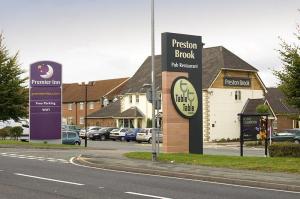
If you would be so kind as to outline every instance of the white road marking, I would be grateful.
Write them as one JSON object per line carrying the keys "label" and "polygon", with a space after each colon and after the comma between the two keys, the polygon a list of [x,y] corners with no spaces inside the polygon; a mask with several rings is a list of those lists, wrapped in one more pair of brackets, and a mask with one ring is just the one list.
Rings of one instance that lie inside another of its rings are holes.
{"label": "white road marking", "polygon": [[20,173],[13,173],[16,175],[26,177],[38,179],[43,180],[57,182],[61,183],[70,184],[74,185],[83,186],[84,184],[72,182],[67,181],[59,180],[48,178],[36,176],[29,175]]}
{"label": "white road marking", "polygon": [[[136,175],[149,176],[164,178],[174,179],[187,181],[200,182],[214,184],[222,185],[227,186],[238,187],[245,188],[262,190],[269,191],[281,192],[290,193],[300,194],[300,192],[295,191],[291,191],[275,189],[268,188],[254,187],[245,185],[241,185],[226,183],[217,182],[202,180],[193,179],[176,177],[167,176],[150,174],[140,173],[139,173],[124,171],[109,169],[100,168],[91,166],[81,165],[74,162],[75,157],[73,157],[68,161],[72,164],[76,166],[87,168],[91,168],[93,169],[107,171],[120,173],[124,173]],[[272,183],[275,184],[277,183]]]}
{"label": "white road marking", "polygon": [[104,187],[97,187],[100,189],[104,189]]}
{"label": "white road marking", "polygon": [[46,161],[53,162],[59,162],[57,160],[53,159],[49,159]]}
{"label": "white road marking", "polygon": [[0,170],[0,172],[3,172],[3,170]]}
{"label": "white road marking", "polygon": [[50,162],[54,162],[65,163],[63,164],[69,163],[69,161],[62,159],[49,158],[43,157],[33,156],[29,155],[31,156],[21,155],[15,154],[5,153],[1,153],[2,156],[7,157],[18,158],[22,159],[35,160],[44,161],[46,160]]}
{"label": "white road marking", "polygon": [[141,196],[154,198],[163,199],[172,199],[170,198],[164,197],[151,195],[138,193],[134,192],[126,192],[124,193],[135,195]]}

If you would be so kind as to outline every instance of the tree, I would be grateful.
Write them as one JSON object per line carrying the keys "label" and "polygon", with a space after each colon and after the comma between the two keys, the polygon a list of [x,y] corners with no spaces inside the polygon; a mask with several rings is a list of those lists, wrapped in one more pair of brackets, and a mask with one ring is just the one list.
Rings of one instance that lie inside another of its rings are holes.
{"label": "tree", "polygon": [[15,139],[18,140],[18,138],[22,135],[23,131],[23,128],[19,126],[15,126],[17,127],[12,127],[10,130],[10,137]]}
{"label": "tree", "polygon": [[268,106],[264,104],[261,104],[256,107],[256,112],[261,114],[265,113],[269,113],[270,111],[269,112],[269,107]]}
{"label": "tree", "polygon": [[[293,43],[295,44],[289,44],[281,39],[281,48],[282,49],[278,50],[283,64],[283,70],[279,71],[274,71],[275,76],[279,79],[280,83],[279,82],[279,87],[285,95],[286,97],[286,102],[290,105],[299,109],[300,107],[300,51],[299,44]],[[297,41],[300,41],[300,27],[298,24],[297,28],[297,32],[295,34]]]}
{"label": "tree", "polygon": [[20,67],[18,63],[18,52],[14,56],[10,56],[8,51],[6,47],[3,42],[3,36],[4,35],[0,34],[0,120],[5,120],[12,119],[17,120],[22,117],[27,117],[28,113],[28,89],[25,88],[24,84],[28,78],[22,78],[21,76],[24,72]]}

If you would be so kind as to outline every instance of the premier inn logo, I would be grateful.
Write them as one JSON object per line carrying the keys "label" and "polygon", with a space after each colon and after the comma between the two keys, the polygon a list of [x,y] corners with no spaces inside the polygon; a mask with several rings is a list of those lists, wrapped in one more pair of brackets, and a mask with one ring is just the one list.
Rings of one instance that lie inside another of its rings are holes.
{"label": "premier inn logo", "polygon": [[174,81],[171,88],[172,101],[176,109],[180,115],[186,118],[190,118],[194,116],[198,109],[198,99],[196,91],[194,87],[190,81],[185,77],[179,77],[174,80]]}

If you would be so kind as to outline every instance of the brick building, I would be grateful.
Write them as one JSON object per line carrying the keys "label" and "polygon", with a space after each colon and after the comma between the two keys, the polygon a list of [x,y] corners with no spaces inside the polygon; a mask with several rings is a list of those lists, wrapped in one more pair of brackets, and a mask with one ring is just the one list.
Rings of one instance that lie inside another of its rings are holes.
{"label": "brick building", "polygon": [[[73,124],[78,126],[83,127],[85,122],[85,86],[81,84],[77,83],[72,83],[68,84],[63,84],[63,124]],[[101,80],[90,82],[92,85],[87,87],[87,113],[88,115],[100,110],[105,106],[112,102],[124,84],[129,78],[119,78],[117,79]],[[88,123],[89,126],[89,120]]]}
{"label": "brick building", "polygon": [[248,114],[256,113],[256,107],[261,104],[264,104],[268,106],[272,115],[269,118],[271,122],[273,131],[281,131],[285,129],[299,128],[300,124],[299,125],[300,112],[299,110],[285,103],[285,97],[283,93],[277,88],[267,88],[267,93],[266,93],[264,98],[256,99],[248,99],[248,100],[242,112]]}

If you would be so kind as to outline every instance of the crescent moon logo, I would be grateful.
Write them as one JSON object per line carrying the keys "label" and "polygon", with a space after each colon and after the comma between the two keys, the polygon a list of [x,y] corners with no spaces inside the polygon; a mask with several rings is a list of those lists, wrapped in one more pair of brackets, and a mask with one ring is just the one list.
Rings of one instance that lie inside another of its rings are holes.
{"label": "crescent moon logo", "polygon": [[[48,70],[45,74],[40,75],[40,77],[42,77],[44,79],[48,79],[52,77],[54,72],[53,68],[49,65],[46,65]],[[41,67],[42,66],[38,66],[39,70]]]}

